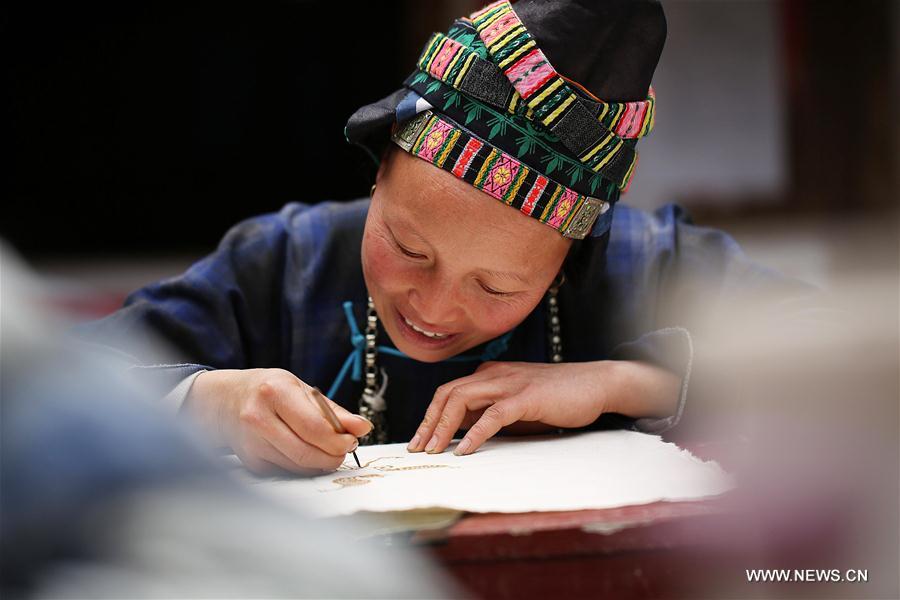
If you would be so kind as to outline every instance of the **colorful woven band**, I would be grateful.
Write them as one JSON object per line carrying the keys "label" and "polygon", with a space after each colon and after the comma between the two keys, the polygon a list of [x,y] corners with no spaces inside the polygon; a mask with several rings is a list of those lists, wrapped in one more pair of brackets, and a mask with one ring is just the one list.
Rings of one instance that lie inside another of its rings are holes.
{"label": "colorful woven band", "polygon": [[[452,121],[460,124],[477,137],[505,151],[527,166],[557,180],[581,194],[614,203],[618,201],[622,192],[616,184],[590,169],[570,153],[555,135],[539,125],[533,123],[520,114],[512,114],[476,99],[434,79],[422,72],[416,72],[404,81],[405,86],[423,98],[438,111]],[[400,122],[410,117],[404,115]]]}
{"label": "colorful woven band", "polygon": [[[434,33],[426,44],[417,62],[417,69],[468,95],[494,106],[515,114],[517,107],[525,109],[528,119],[533,118],[533,111],[521,104],[521,98],[509,81],[493,63],[482,58],[477,51],[442,33]],[[458,21],[454,26],[460,26]]]}
{"label": "colorful woven band", "polygon": [[[493,63],[482,58],[478,50],[462,43],[453,37],[442,33],[434,33],[426,44],[417,62],[417,69],[466,94],[511,113],[522,112],[529,120],[534,120],[534,111],[526,104],[522,103],[522,98],[502,71]],[[579,95],[578,100],[602,125],[624,139],[637,139],[649,134],[654,123],[655,95],[651,86],[647,99],[643,101],[620,103],[595,101]],[[464,21],[456,21],[450,31],[463,38],[462,30],[472,25]]]}
{"label": "colorful woven band", "polygon": [[451,121],[428,110],[419,114],[395,130],[391,140],[406,151],[462,179],[474,187],[559,231],[563,236],[582,240],[591,230],[597,217],[609,210],[610,204],[602,200],[580,194],[530,168],[501,150],[485,142]]}
{"label": "colorful woven band", "polygon": [[620,116],[613,130],[603,126],[584,104],[578,94],[552,66],[507,0],[500,0],[471,15],[471,20],[493,63],[506,77],[532,112],[534,120],[548,128],[561,139],[570,151],[593,170],[616,182],[621,187],[627,186],[637,160],[635,151],[616,131],[649,131],[653,121],[652,98],[643,103],[625,103],[626,110],[631,110],[633,114]]}

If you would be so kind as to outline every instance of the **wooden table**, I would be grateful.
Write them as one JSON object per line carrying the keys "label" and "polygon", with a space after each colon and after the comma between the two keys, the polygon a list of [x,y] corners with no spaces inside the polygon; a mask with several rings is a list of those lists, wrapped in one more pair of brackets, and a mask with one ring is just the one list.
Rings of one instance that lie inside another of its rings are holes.
{"label": "wooden table", "polygon": [[417,534],[414,541],[425,546],[463,588],[480,598],[635,598],[694,597],[707,594],[718,587],[742,584],[743,568],[733,543],[735,520],[725,501],[660,503],[603,510],[545,513],[468,515],[444,531]]}
{"label": "wooden table", "polygon": [[[716,592],[745,586],[745,573],[752,544],[734,542],[753,539],[753,524],[737,517],[729,495],[713,499],[688,502],[665,502],[600,510],[513,514],[470,514],[443,530],[418,532],[412,542],[426,548],[461,586],[477,598],[517,599],[540,598],[657,598],[715,596]],[[710,459],[710,447],[688,445],[695,454]]]}

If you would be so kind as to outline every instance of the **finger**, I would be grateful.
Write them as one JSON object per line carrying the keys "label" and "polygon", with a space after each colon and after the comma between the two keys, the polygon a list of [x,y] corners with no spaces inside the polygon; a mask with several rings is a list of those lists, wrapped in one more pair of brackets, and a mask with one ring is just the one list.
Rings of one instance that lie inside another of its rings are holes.
{"label": "finger", "polygon": [[431,438],[425,447],[425,451],[431,453],[440,453],[446,448],[461,425],[467,411],[487,408],[504,395],[505,388],[502,380],[490,380],[470,383],[455,387],[449,395],[443,411],[436,424]]}
{"label": "finger", "polygon": [[[254,442],[252,449],[253,457],[249,461],[253,466],[248,465],[250,469],[259,474],[272,475],[281,475],[287,473],[306,476],[314,476],[335,470],[330,467],[326,469],[299,465],[264,439],[260,438]],[[247,465],[249,459],[241,458]]]}
{"label": "finger", "polygon": [[275,395],[270,401],[277,415],[300,440],[334,457],[344,457],[358,442],[354,435],[347,433],[337,433],[306,390],[305,384],[299,382],[295,384],[286,384],[275,388],[270,386],[271,393]]}
{"label": "finger", "polygon": [[468,410],[460,426],[460,430],[468,430],[482,415],[484,411],[482,408],[478,410]]}
{"label": "finger", "polygon": [[283,469],[275,464],[258,456],[246,454],[242,452],[236,452],[242,463],[250,472],[260,476],[266,476],[278,474]]}
{"label": "finger", "polygon": [[341,465],[343,461],[334,457],[327,455],[322,456],[326,466],[314,466],[307,464],[298,464],[279,450],[273,445],[267,441],[263,440],[267,447],[261,454],[262,458],[277,466],[280,469],[294,474],[306,476],[315,476],[334,471]]}
{"label": "finger", "polygon": [[251,439],[234,450],[236,454],[247,469],[255,474],[263,476],[277,475],[292,471],[291,467],[297,468],[290,460],[279,452],[260,436],[253,432]]}
{"label": "finger", "polygon": [[[243,451],[241,457],[243,461],[245,455],[255,456],[267,450],[267,444],[272,446],[289,459],[296,468],[327,469],[332,470],[344,460],[345,454],[334,456],[325,452],[301,439],[294,430],[283,421],[270,405],[258,403],[261,407],[243,411],[241,417],[246,428],[245,441],[242,445]],[[350,448],[355,448],[357,441],[351,436],[346,436],[354,442]]]}
{"label": "finger", "polygon": [[503,428],[519,420],[524,413],[521,403],[514,400],[507,399],[496,403],[487,408],[480,419],[471,427],[453,452],[458,455],[465,455],[474,452],[488,439],[493,436]]}
{"label": "finger", "polygon": [[480,364],[476,369],[475,373],[483,373],[497,370],[501,368],[505,365],[513,364],[505,361],[487,361]]}
{"label": "finger", "polygon": [[439,387],[427,409],[422,421],[407,448],[411,452],[417,452],[422,451],[431,438],[450,394],[456,387],[474,382],[492,378],[492,375],[477,372],[467,376],[451,381]]}
{"label": "finger", "polygon": [[357,438],[363,437],[371,431],[374,426],[371,421],[360,415],[352,413],[341,406],[335,403],[326,397],[325,399],[346,431],[350,434]]}
{"label": "finger", "polygon": [[346,458],[346,454],[357,447],[358,441],[350,436],[354,443],[348,451],[335,456],[328,453],[298,437],[294,431],[276,415],[269,430],[265,432],[264,439],[276,450],[287,458],[293,466],[289,469],[295,472],[302,470],[332,471],[341,465]]}

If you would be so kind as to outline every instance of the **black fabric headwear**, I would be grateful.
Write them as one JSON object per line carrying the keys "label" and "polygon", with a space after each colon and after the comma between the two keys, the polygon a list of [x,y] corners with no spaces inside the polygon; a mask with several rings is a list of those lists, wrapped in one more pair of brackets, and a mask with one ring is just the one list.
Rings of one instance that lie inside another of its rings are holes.
{"label": "black fabric headwear", "polygon": [[[454,24],[446,35],[436,34],[428,41],[415,71],[401,89],[378,102],[362,107],[350,117],[345,132],[348,141],[366,148],[375,157],[382,153],[396,124],[406,122],[402,147],[415,154],[412,133],[424,139],[427,128],[434,127],[434,120],[415,119],[418,128],[410,133],[409,118],[426,109],[475,138],[521,162],[524,171],[532,174],[527,186],[543,175],[577,195],[576,210],[569,211],[566,224],[589,219],[597,224],[591,235],[598,237],[608,229],[612,211],[600,218],[626,187],[636,165],[635,142],[652,128],[654,100],[650,84],[667,35],[665,18],[659,0],[521,0],[510,7],[507,2],[497,2]],[[546,141],[537,151],[532,144],[523,151],[522,136],[496,134],[497,128],[475,120],[465,104],[479,101],[513,121],[517,118]],[[444,157],[426,153],[427,159],[516,208],[523,206],[524,198],[512,199],[486,190],[472,173],[467,177],[444,165]],[[582,229],[552,225],[568,237],[582,238],[587,233]],[[580,210],[593,197],[602,211]],[[537,209],[554,206],[548,192]],[[461,161],[461,149],[450,157]],[[549,68],[551,79],[541,78]],[[546,210],[540,220],[547,222]]]}
{"label": "black fabric headwear", "polygon": [[[664,46],[667,30],[662,6],[658,0],[519,0],[513,4],[513,8],[539,43],[547,57],[561,74],[584,87],[596,97],[605,101],[624,102],[641,100],[645,97]],[[378,156],[388,142],[388,130],[396,122],[395,109],[407,92],[406,88],[401,88],[383,99],[360,108],[349,118],[345,132],[348,142],[366,146]]]}
{"label": "black fabric headwear", "polygon": [[662,7],[657,0],[573,0],[563,1],[521,0],[512,6],[558,71],[566,77],[580,84],[600,100],[616,102],[640,101],[646,97],[666,39],[666,23]]}

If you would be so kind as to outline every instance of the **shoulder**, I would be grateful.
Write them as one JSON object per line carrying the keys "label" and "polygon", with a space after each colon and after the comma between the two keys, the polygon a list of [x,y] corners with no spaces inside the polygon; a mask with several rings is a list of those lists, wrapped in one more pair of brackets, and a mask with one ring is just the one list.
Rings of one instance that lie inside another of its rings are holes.
{"label": "shoulder", "polygon": [[231,227],[220,242],[217,253],[241,264],[270,262],[277,257],[289,256],[306,260],[325,253],[331,248],[348,247],[360,244],[369,204],[369,198],[344,202],[327,201],[312,205],[296,202],[288,203],[276,212],[263,214],[246,219]]}
{"label": "shoulder", "polygon": [[278,216],[289,230],[296,232],[306,232],[312,234],[313,232],[346,233],[362,230],[368,212],[369,202],[368,197],[354,200],[341,202],[333,201],[325,201],[312,206],[300,203],[290,203],[286,205],[279,211]]}
{"label": "shoulder", "polygon": [[712,260],[742,255],[740,247],[728,234],[719,230],[695,225],[686,211],[678,205],[668,204],[650,212],[623,205],[617,206],[614,213],[607,252],[609,259],[629,263],[664,262],[668,259],[692,259],[703,258]]}
{"label": "shoulder", "polygon": [[646,248],[650,245],[663,244],[668,243],[675,234],[677,228],[681,225],[688,225],[692,222],[684,209],[676,205],[668,204],[651,213],[643,210],[625,205],[617,205],[613,216],[609,239],[610,248]]}
{"label": "shoulder", "polygon": [[327,201],[312,205],[296,202],[288,203],[278,211],[251,217],[240,222],[229,230],[221,243],[227,245],[242,244],[263,244],[276,241],[282,238],[290,238],[293,242],[318,243],[329,240],[334,236],[350,236],[360,234],[364,226],[369,204],[368,198],[343,202]]}

